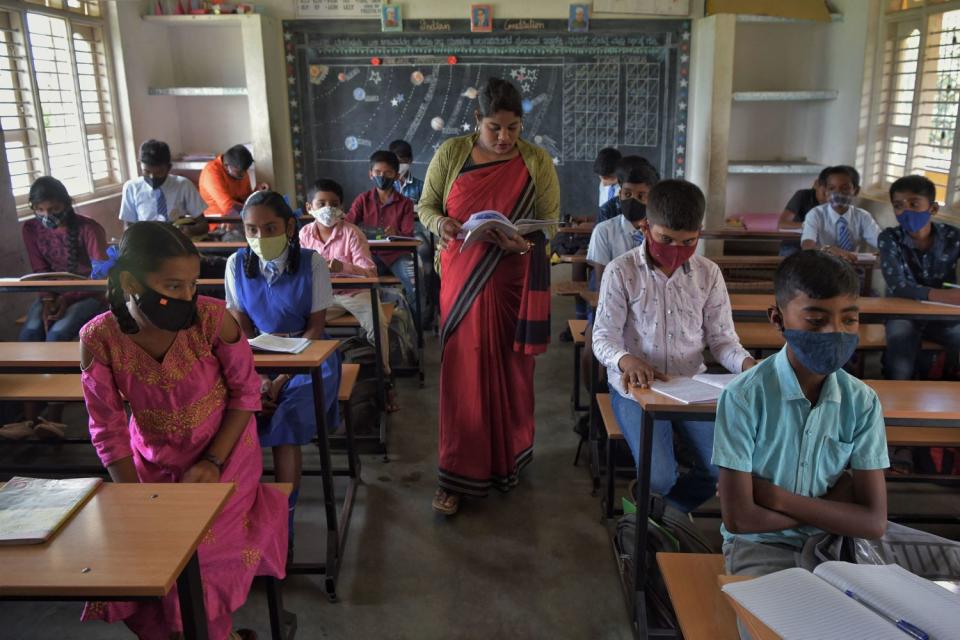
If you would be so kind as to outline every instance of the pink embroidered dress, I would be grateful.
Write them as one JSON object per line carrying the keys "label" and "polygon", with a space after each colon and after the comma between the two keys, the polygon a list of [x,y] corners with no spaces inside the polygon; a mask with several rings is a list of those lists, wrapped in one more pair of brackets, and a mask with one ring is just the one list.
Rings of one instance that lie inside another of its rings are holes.
{"label": "pink embroidered dress", "polygon": [[[81,376],[92,441],[105,467],[131,455],[141,482],[179,482],[185,472],[199,460],[218,431],[227,409],[260,410],[260,381],[254,370],[251,349],[245,340],[225,344],[219,337],[225,310],[224,302],[201,296],[197,300],[197,322],[190,328],[179,332],[161,362],[154,359],[121,330],[111,312],[98,315],[83,327],[79,337],[95,358]],[[235,483],[236,489],[199,546],[199,555],[210,638],[226,638],[231,630],[231,614],[245,602],[252,580],[257,574],[284,578],[287,540],[287,498],[277,490],[260,484],[263,462],[253,415],[225,463],[220,481]],[[142,639],[165,639],[182,628],[175,586],[160,602],[88,602],[81,619],[122,620]],[[129,423],[124,408],[124,397],[133,411]]]}

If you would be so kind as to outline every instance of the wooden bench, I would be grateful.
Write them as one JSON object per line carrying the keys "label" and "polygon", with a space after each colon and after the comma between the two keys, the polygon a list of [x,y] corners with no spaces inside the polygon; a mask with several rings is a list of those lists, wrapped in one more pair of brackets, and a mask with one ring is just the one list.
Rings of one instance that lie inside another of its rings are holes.
{"label": "wooden bench", "polygon": [[[751,351],[780,349],[784,344],[784,337],[777,327],[769,323],[747,322],[741,321],[734,323],[736,332],[739,337],[744,348]],[[859,340],[857,350],[862,351],[877,351],[886,349],[885,332],[885,326],[881,324],[861,324],[859,328]],[[920,348],[925,351],[943,350],[941,346],[933,342],[924,340]]]}
{"label": "wooden bench", "polygon": [[562,281],[564,282],[553,283],[552,288],[553,294],[561,296],[578,296],[583,292],[588,291],[588,283],[584,281]]}
{"label": "wooden bench", "polygon": [[616,469],[614,449],[618,441],[624,441],[624,436],[613,410],[610,394],[596,394],[595,397],[600,416],[607,436],[606,447],[606,489],[602,503],[602,510],[607,519],[611,518],[617,513],[614,505],[615,493],[615,479]]}
{"label": "wooden bench", "polygon": [[338,391],[338,402],[345,403],[349,401],[358,378],[360,370],[360,364],[345,363],[341,365],[341,379]]}
{"label": "wooden bench", "polygon": [[60,402],[83,401],[81,378],[80,374],[53,374],[40,373],[27,375],[13,374],[0,374],[0,400],[31,402]]}
{"label": "wooden bench", "polygon": [[624,438],[622,431],[613,411],[610,394],[596,394],[596,399],[607,436],[608,440],[623,440]]}
{"label": "wooden bench", "polygon": [[725,573],[723,556],[718,554],[669,553],[661,552],[656,557],[674,609],[684,640],[739,640],[735,612],[722,593],[717,577]]}
{"label": "wooden bench", "polygon": [[573,339],[574,346],[575,345],[583,346],[585,342],[585,332],[587,325],[587,321],[585,320],[572,319],[568,321],[568,327]]}

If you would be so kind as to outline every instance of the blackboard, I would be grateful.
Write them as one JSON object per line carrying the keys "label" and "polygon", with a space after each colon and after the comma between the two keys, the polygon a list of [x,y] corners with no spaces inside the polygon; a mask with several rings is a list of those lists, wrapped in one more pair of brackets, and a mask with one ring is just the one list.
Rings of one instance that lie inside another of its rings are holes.
{"label": "blackboard", "polygon": [[563,215],[592,215],[596,212],[598,184],[591,167],[598,149],[615,145],[625,154],[641,154],[659,168],[662,177],[684,177],[690,48],[689,20],[593,20],[590,33],[570,33],[564,20],[496,20],[493,33],[469,33],[469,21],[405,21],[403,33],[381,33],[378,20],[335,21],[297,20],[283,22],[297,191],[301,201],[313,179],[330,176],[345,187],[347,202],[371,186],[367,172],[369,155],[399,137],[412,143],[415,157],[413,171],[422,178],[435,150],[446,138],[470,132],[475,124],[476,90],[488,76],[511,79],[524,96],[524,137],[548,150],[554,159],[560,179]]}

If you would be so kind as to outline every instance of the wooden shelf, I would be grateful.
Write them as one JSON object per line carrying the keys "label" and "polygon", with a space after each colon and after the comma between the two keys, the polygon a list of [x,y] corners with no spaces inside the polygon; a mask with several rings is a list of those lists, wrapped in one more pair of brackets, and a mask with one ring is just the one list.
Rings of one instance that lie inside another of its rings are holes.
{"label": "wooden shelf", "polygon": [[169,87],[165,88],[155,87],[149,87],[148,94],[152,96],[204,97],[219,97],[226,96],[235,97],[237,96],[242,97],[247,96],[248,92],[246,87]]}
{"label": "wooden shelf", "polygon": [[141,17],[144,21],[171,26],[187,26],[191,25],[200,26],[235,26],[245,21],[259,20],[260,14],[223,14],[219,15],[207,14],[202,15],[146,15]]}
{"label": "wooden shelf", "polygon": [[193,171],[202,171],[209,162],[205,160],[201,161],[194,161],[174,160],[172,163],[172,168],[176,170]]}
{"label": "wooden shelf", "polygon": [[728,173],[746,175],[753,174],[776,175],[786,175],[790,174],[801,175],[809,175],[818,174],[822,170],[823,165],[801,161],[733,161],[728,163]]}
{"label": "wooden shelf", "polygon": [[793,102],[824,101],[835,100],[838,96],[839,91],[833,90],[825,90],[821,91],[739,91],[732,94],[733,102]]}
{"label": "wooden shelf", "polygon": [[[736,18],[737,23],[765,23],[788,24],[816,24],[818,21],[804,19],[790,18],[775,16],[740,14]],[[831,22],[835,23],[844,21],[844,14],[835,13],[831,14]]]}

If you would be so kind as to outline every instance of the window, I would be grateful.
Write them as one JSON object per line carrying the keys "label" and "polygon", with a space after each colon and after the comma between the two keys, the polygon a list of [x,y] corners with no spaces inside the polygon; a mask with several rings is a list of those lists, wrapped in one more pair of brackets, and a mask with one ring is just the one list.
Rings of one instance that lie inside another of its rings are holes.
{"label": "window", "polygon": [[4,148],[18,205],[24,203],[31,183],[42,174],[52,175],[63,182],[73,196],[88,195],[121,182],[119,155],[107,54],[98,0],[25,0],[20,11],[0,6],[0,123],[4,136]]}
{"label": "window", "polygon": [[957,178],[960,167],[960,146],[957,135],[960,98],[960,4],[913,0],[897,0],[888,6],[886,40],[883,47],[878,112],[874,123],[878,134],[869,167],[873,184],[882,188],[901,176],[914,173],[927,176],[937,185],[937,199],[953,206],[960,205],[960,183]]}

